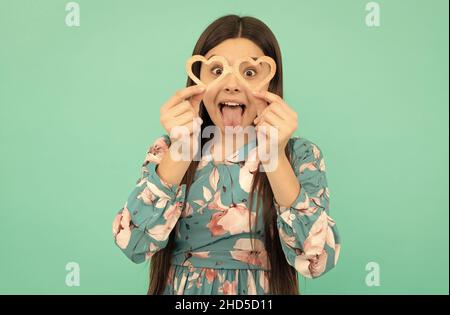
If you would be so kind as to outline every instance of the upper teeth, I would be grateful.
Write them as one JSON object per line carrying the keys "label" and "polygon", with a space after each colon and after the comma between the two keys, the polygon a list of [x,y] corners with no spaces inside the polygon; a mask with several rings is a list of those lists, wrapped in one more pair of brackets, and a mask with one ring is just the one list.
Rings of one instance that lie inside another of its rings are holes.
{"label": "upper teeth", "polygon": [[224,105],[233,106],[239,106],[240,104],[239,103],[231,102],[223,102]]}

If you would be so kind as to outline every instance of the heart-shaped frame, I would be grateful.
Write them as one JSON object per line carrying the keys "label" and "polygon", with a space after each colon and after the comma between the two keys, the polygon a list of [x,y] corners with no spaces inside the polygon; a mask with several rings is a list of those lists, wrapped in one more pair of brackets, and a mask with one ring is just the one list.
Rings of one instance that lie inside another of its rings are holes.
{"label": "heart-shaped frame", "polygon": [[207,60],[204,56],[200,55],[194,55],[188,59],[186,63],[186,71],[189,77],[198,85],[206,87],[208,85],[203,82],[193,73],[192,68],[193,64],[197,62],[201,62],[207,65],[208,65],[214,62],[219,62],[223,67],[223,71],[221,75],[216,79],[212,82],[217,82],[217,81],[222,79],[225,75],[232,72],[232,70],[227,61],[223,56],[214,56]]}
{"label": "heart-shaped frame", "polygon": [[[238,80],[251,90],[255,90],[259,91],[263,86],[272,80],[275,75],[276,71],[276,63],[271,57],[267,56],[262,56],[256,59],[256,60],[250,57],[246,57],[239,59],[235,62],[233,67],[229,65],[229,64],[225,57],[221,56],[214,56],[208,59],[201,55],[193,55],[187,60],[186,65],[186,71],[188,75],[196,84],[201,86],[208,87],[212,84],[216,84],[222,80],[225,76],[231,73],[235,73]],[[256,86],[252,86],[244,79],[240,73],[240,67],[243,62],[247,62],[255,66],[262,63],[267,63],[270,67],[270,71],[268,75]],[[208,65],[214,62],[218,62],[222,64],[223,70],[219,77],[214,80],[213,82],[208,85],[203,82],[193,73],[192,68],[193,64],[197,62],[201,62]]]}

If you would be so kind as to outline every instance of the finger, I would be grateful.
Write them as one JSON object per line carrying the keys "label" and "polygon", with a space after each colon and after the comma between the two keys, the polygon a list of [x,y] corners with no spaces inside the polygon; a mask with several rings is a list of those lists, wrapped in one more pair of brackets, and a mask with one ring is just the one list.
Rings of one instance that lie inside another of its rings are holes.
{"label": "finger", "polygon": [[189,87],[188,87],[178,91],[165,103],[166,108],[170,108],[178,104],[194,95],[199,94],[204,92],[205,88],[201,86],[194,85]]}
{"label": "finger", "polygon": [[192,111],[188,111],[175,118],[171,124],[172,126],[171,128],[178,126],[182,126],[190,122],[194,119],[194,115]]}
{"label": "finger", "polygon": [[195,121],[195,117],[183,125],[180,125],[181,128],[171,129],[171,135],[176,138],[181,138],[179,137],[185,135],[190,135],[200,130],[200,125]]}
{"label": "finger", "polygon": [[297,116],[297,115],[296,111],[292,108],[285,102],[284,101],[280,103],[279,104],[281,109],[289,116]]}
{"label": "finger", "polygon": [[255,127],[255,128],[257,132],[258,138],[259,140],[262,136],[263,137],[267,139],[269,135],[270,126],[269,124],[265,122],[262,122]]}
{"label": "finger", "polygon": [[273,112],[272,111],[268,111],[265,115],[264,118],[264,122],[265,122],[271,125],[276,128],[280,128],[283,125],[284,119],[281,118]]}
{"label": "finger", "polygon": [[253,92],[253,94],[256,98],[263,99],[271,103],[278,102],[283,102],[283,100],[279,95],[272,93],[268,91],[257,91]]}
{"label": "finger", "polygon": [[196,116],[198,116],[200,104],[205,94],[205,90],[202,92],[201,92],[198,94],[191,96],[190,100],[190,104],[192,107]]}
{"label": "finger", "polygon": [[270,111],[274,113],[282,119],[287,120],[291,117],[289,111],[288,113],[282,105],[283,104],[277,103],[273,103],[273,106],[271,106]]}
{"label": "finger", "polygon": [[[260,111],[257,116],[255,120],[254,121],[255,124],[257,124],[262,121],[263,121],[264,116],[266,113],[271,107],[274,103],[272,103],[270,104],[265,106],[265,108]],[[258,113],[258,108],[257,111]]]}
{"label": "finger", "polygon": [[184,101],[182,102],[176,106],[171,108],[167,113],[167,116],[174,117],[176,117],[188,111],[193,111],[191,104],[187,101]]}

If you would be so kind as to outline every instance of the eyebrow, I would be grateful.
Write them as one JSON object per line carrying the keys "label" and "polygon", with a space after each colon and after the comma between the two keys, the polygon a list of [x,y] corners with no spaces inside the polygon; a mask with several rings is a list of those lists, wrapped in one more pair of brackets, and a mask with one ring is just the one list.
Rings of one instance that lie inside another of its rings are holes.
{"label": "eyebrow", "polygon": [[[259,57],[251,57],[252,59],[256,61],[258,58]],[[208,60],[213,57],[217,55],[214,54],[212,55],[208,58]]]}

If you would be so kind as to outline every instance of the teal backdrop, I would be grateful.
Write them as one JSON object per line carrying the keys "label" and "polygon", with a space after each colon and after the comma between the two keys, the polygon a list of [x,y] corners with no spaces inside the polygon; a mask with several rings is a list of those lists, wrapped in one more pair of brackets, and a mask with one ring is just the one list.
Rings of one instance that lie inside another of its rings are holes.
{"label": "teal backdrop", "polygon": [[[268,24],[278,38],[283,54],[285,99],[299,114],[298,134],[320,145],[325,157],[331,196],[330,212],[339,225],[343,243],[340,261],[333,271],[315,280],[299,280],[303,294],[449,294],[448,116],[448,0],[376,1],[380,8],[380,26],[370,28],[366,23],[366,0],[277,1],[257,0],[136,1],[79,0],[80,26],[67,26],[66,1],[0,0],[0,230],[0,293],[47,294],[146,294],[149,264],[134,265],[113,244],[111,222],[133,188],[149,143],[164,132],[159,123],[159,107],[186,82],[184,64],[204,28],[217,17],[230,13],[255,16]],[[66,264],[76,262],[80,269],[80,286],[68,286]],[[370,286],[375,272],[380,285]],[[366,270],[372,261],[380,269]]]}

